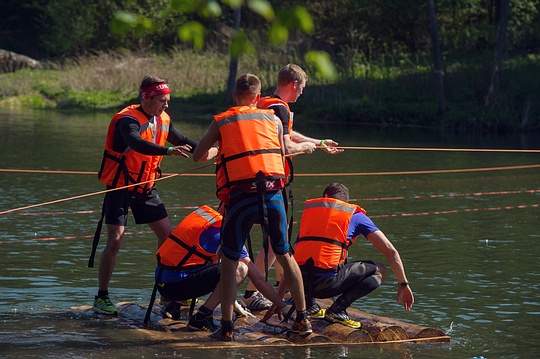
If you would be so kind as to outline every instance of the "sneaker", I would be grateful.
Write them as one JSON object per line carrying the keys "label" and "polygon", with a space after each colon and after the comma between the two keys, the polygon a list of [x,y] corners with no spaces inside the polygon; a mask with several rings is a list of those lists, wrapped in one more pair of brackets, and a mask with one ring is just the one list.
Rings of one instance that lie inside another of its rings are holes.
{"label": "sneaker", "polygon": [[249,298],[244,298],[246,297],[242,296],[240,301],[243,306],[252,311],[256,311],[269,309],[272,305],[272,302],[264,297],[260,292],[257,291],[251,295]]}
{"label": "sneaker", "polygon": [[339,313],[335,313],[327,309],[325,314],[324,319],[331,322],[337,323],[356,329],[361,327],[361,323],[357,321],[352,320],[349,316],[345,311]]}
{"label": "sneaker", "polygon": [[95,298],[93,308],[94,312],[110,315],[118,315],[118,310],[114,304],[113,304],[108,296],[101,297],[95,296]]}
{"label": "sneaker", "polygon": [[324,318],[326,310],[327,309],[323,309],[316,303],[310,308],[306,310],[306,315],[311,318],[313,319]]}
{"label": "sneaker", "polygon": [[187,325],[189,329],[197,331],[202,331],[215,332],[220,328],[213,322],[213,316],[211,315],[203,317],[196,314],[191,316]]}
{"label": "sneaker", "polygon": [[163,306],[160,312],[163,318],[169,318],[174,320],[178,320],[181,319],[181,303],[176,302],[172,301],[174,302],[169,302],[167,305]]}
{"label": "sneaker", "polygon": [[299,333],[301,335],[306,335],[312,333],[312,327],[310,321],[306,319],[299,322],[294,321],[291,327],[291,331],[295,333]]}

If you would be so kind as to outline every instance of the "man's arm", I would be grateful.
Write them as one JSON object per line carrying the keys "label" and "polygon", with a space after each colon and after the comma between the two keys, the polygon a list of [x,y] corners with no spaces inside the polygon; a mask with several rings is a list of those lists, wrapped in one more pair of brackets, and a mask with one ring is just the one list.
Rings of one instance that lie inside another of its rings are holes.
{"label": "man's arm", "polygon": [[286,305],[275,290],[270,283],[266,281],[264,275],[259,271],[254,263],[247,257],[239,260],[246,263],[248,267],[248,273],[247,275],[250,280],[257,289],[278,308],[280,309],[286,306]]}
{"label": "man's arm", "polygon": [[405,286],[399,285],[399,283],[408,282],[402,261],[398,251],[388,239],[382,231],[377,230],[366,235],[366,237],[386,258],[397,279],[398,283],[398,288],[397,301],[402,300],[405,309],[410,310],[414,302],[414,295],[409,285]]}
{"label": "man's arm", "polygon": [[198,144],[193,153],[193,160],[196,162],[201,162],[209,160],[215,157],[218,151],[217,148],[213,147],[215,143],[219,141],[220,137],[219,129],[217,123],[213,120],[206,132],[201,139]]}
{"label": "man's arm", "polygon": [[335,154],[340,153],[344,151],[343,149],[337,149],[338,143],[330,139],[317,139],[306,136],[294,130],[291,130],[291,140],[296,143],[309,143],[318,146],[326,152],[330,154]]}
{"label": "man's arm", "polygon": [[176,146],[188,145],[190,148],[189,152],[193,153],[198,143],[198,142],[188,137],[183,134],[174,126],[172,120],[170,123],[169,129],[169,133],[167,139],[168,142]]}

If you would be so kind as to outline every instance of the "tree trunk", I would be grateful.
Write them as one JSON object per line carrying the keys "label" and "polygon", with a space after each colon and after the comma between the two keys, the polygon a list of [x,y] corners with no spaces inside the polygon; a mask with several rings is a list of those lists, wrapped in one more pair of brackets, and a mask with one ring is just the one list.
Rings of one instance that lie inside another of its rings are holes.
{"label": "tree trunk", "polygon": [[430,25],[433,50],[433,60],[434,68],[433,70],[435,82],[437,98],[437,115],[439,122],[446,109],[444,83],[443,77],[444,77],[442,58],[438,29],[438,25],[435,12],[434,0],[427,0],[428,14]]}
{"label": "tree trunk", "polygon": [[494,51],[494,58],[491,81],[488,92],[486,96],[484,106],[487,108],[492,108],[495,106],[500,84],[502,64],[503,52],[505,44],[506,35],[509,16],[509,0],[499,0],[499,7],[500,9],[497,24],[497,28],[496,41]]}
{"label": "tree trunk", "polygon": [[[233,56],[231,52],[231,56],[229,70],[229,75],[227,85],[226,95],[225,100],[228,104],[233,102],[232,95],[235,88],[235,85],[238,67],[238,56],[234,55]],[[240,7],[239,7],[234,10],[233,15],[234,29],[235,33],[240,28],[241,14]]]}

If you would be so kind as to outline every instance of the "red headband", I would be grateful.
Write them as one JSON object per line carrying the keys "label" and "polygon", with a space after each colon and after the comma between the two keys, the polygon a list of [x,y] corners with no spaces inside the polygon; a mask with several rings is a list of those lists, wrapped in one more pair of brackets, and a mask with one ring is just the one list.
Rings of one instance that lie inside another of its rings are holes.
{"label": "red headband", "polygon": [[143,101],[158,96],[163,95],[170,94],[170,90],[168,84],[164,82],[159,82],[161,83],[155,83],[151,85],[141,89],[142,99]]}

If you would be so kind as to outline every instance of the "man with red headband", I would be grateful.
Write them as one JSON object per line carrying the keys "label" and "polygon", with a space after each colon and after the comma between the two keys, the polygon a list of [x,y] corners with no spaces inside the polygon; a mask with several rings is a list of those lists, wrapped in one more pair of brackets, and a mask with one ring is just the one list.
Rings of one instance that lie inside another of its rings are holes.
{"label": "man with red headband", "polygon": [[[104,216],[107,227],[108,239],[100,258],[99,267],[99,290],[95,298],[93,309],[98,313],[117,315],[118,311],[109,298],[108,288],[127,223],[128,207],[132,211],[136,224],[148,224],[158,238],[158,247],[167,239],[172,230],[168,215],[155,186],[155,180],[160,177],[160,165],[163,155],[189,157],[184,151],[193,152],[198,142],[185,136],[175,128],[169,116],[165,111],[170,100],[170,90],[166,79],[147,74],[141,82],[141,103],[128,106],[114,116],[108,128],[102,162],[98,177],[111,191],[106,193],[103,205],[102,216],[97,228],[91,256],[88,265],[93,268],[94,257]],[[206,159],[210,160],[217,155],[217,148],[211,148],[205,153]],[[169,147],[165,146],[167,142],[174,146]]]}

